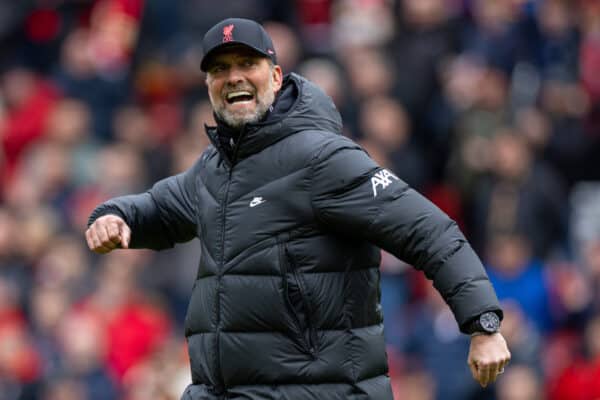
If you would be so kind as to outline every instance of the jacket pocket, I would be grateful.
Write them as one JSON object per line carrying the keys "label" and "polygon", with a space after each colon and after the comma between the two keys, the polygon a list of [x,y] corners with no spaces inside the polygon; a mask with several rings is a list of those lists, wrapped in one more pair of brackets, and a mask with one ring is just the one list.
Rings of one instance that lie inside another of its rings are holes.
{"label": "jacket pocket", "polygon": [[303,349],[308,353],[315,356],[318,348],[317,343],[317,333],[311,318],[312,314],[310,299],[302,273],[298,271],[296,263],[286,244],[280,244],[280,254],[282,270],[282,278],[284,299],[286,307],[295,326],[296,335]]}

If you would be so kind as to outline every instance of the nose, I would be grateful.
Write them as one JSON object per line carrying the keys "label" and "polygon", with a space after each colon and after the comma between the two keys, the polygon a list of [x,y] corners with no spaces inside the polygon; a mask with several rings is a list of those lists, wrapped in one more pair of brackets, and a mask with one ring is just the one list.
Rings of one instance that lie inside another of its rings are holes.
{"label": "nose", "polygon": [[227,77],[227,80],[229,84],[234,85],[244,81],[244,78],[241,69],[236,66],[232,66],[229,70],[229,73]]}

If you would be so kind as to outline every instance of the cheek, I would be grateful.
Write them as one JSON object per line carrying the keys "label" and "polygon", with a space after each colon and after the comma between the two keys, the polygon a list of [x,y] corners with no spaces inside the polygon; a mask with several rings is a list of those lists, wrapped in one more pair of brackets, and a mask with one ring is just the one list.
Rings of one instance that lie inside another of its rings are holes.
{"label": "cheek", "polygon": [[216,82],[212,82],[207,84],[208,88],[208,92],[209,96],[213,102],[218,101],[216,102],[221,101],[221,97],[220,95],[222,87],[222,85],[220,85]]}
{"label": "cheek", "polygon": [[268,78],[257,81],[257,86],[256,84],[257,92],[263,96],[274,87],[274,83],[271,78],[270,75]]}

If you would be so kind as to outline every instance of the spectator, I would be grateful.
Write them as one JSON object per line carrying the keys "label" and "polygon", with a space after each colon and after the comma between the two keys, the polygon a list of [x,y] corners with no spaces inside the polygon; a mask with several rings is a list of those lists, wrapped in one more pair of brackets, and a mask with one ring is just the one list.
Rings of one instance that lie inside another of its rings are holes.
{"label": "spectator", "polygon": [[477,239],[476,244],[480,246],[488,241],[490,233],[496,231],[519,231],[530,240],[533,256],[540,258],[547,257],[553,251],[561,251],[557,246],[565,238],[566,226],[566,219],[564,207],[564,188],[559,178],[552,169],[543,163],[534,163],[530,150],[521,136],[510,130],[502,130],[496,134],[492,144],[494,151],[491,155],[490,175],[478,185],[474,198],[474,209],[471,217],[473,222],[470,229]]}
{"label": "spectator", "polygon": [[397,80],[396,91],[399,97],[417,121],[423,120],[430,101],[439,88],[438,71],[438,63],[451,55],[458,49],[459,31],[450,14],[450,3],[443,0],[403,0],[399,2],[400,19],[396,35],[390,45],[392,49],[397,72]]}
{"label": "spectator", "polygon": [[502,301],[503,306],[506,310],[505,321],[502,331],[506,338],[512,350],[511,353],[516,364],[532,368],[539,374],[543,369],[540,351],[545,343],[536,325],[529,319],[516,299],[507,298]]}
{"label": "spectator", "polygon": [[[474,196],[474,192],[480,181],[489,171],[493,157],[493,151],[492,140],[496,132],[503,127],[508,119],[508,87],[506,75],[501,71],[468,59],[458,59],[456,64],[452,65],[447,78],[447,92],[452,102],[446,104],[451,108],[447,111],[455,113],[453,126],[450,127],[453,136],[450,141],[451,151],[447,172],[449,178],[459,189],[462,195],[469,198]],[[471,74],[474,74],[473,81],[469,82]]]}
{"label": "spectator", "polygon": [[515,365],[509,370],[503,378],[498,381],[497,385],[497,400],[541,400],[544,398],[541,386],[540,377],[529,367],[521,365]]}
{"label": "spectator", "polygon": [[89,184],[93,173],[89,160],[98,149],[98,144],[94,139],[94,135],[91,129],[91,122],[92,114],[90,109],[84,102],[73,99],[65,98],[58,102],[49,117],[45,131],[47,140],[52,143],[64,148],[68,153],[67,159],[70,159],[72,167],[69,176],[69,180],[73,182],[75,186]]}
{"label": "spectator", "polygon": [[138,106],[131,105],[121,107],[116,111],[113,123],[113,130],[115,137],[119,142],[127,145],[141,153],[144,165],[148,165],[147,174],[148,180],[163,179],[171,161],[168,149],[161,141],[160,134],[148,115],[144,109]]}
{"label": "spectator", "polygon": [[268,22],[264,24],[265,29],[272,38],[276,53],[278,58],[278,62],[285,71],[295,71],[300,58],[302,50],[301,45],[295,33],[291,28],[284,24],[275,22]]}
{"label": "spectator", "polygon": [[0,388],[3,393],[19,393],[25,387],[34,383],[40,378],[42,361],[35,349],[29,333],[29,329],[25,314],[19,303],[20,294],[16,284],[0,276]]}
{"label": "spectator", "polygon": [[543,264],[532,256],[532,251],[527,237],[516,232],[498,232],[491,235],[488,241],[487,262],[487,269],[490,279],[497,291],[500,301],[512,300],[517,304],[524,318],[523,324],[531,323],[538,333],[545,334],[551,331],[555,327],[550,307],[550,291],[547,272]]}
{"label": "spectator", "polygon": [[482,58],[488,63],[506,74],[510,74],[517,61],[530,52],[527,46],[527,36],[524,36],[519,22],[521,9],[508,2],[491,2],[484,0],[474,0],[472,4],[473,25],[465,30],[463,40],[466,51]]}
{"label": "spectator", "polygon": [[575,9],[569,7],[568,1],[560,0],[542,1],[536,9],[537,24],[539,29],[540,39],[535,48],[538,53],[541,74],[544,78],[548,78],[552,77],[566,81],[574,81],[577,77],[577,59],[579,40],[575,23]]}
{"label": "spectator", "polygon": [[469,367],[458,356],[468,350],[469,340],[461,335],[456,324],[442,299],[430,284],[425,283],[425,298],[423,302],[417,304],[406,319],[408,326],[408,335],[404,350],[408,358],[407,362],[412,370],[415,364],[417,368],[421,368],[429,374],[435,383],[433,399],[442,400],[461,400],[471,398],[482,391],[480,387],[471,383]]}
{"label": "spectator", "polygon": [[600,315],[595,314],[585,329],[585,334],[583,343],[585,347],[572,364],[565,369],[556,379],[548,382],[548,400],[591,400],[600,396],[600,384],[597,377],[600,373]]}
{"label": "spectator", "polygon": [[379,96],[371,98],[365,101],[361,108],[360,119],[361,135],[385,153],[390,160],[390,168],[402,179],[418,190],[422,190],[429,176],[428,169],[423,156],[420,152],[420,148],[415,145],[412,135],[412,125],[408,114],[399,102],[390,97]]}
{"label": "spectator", "polygon": [[332,32],[334,48],[344,51],[349,48],[366,47],[375,47],[383,44],[387,42],[393,33],[393,14],[391,8],[390,2],[382,1],[376,1],[364,2],[353,0],[336,0],[332,6]]}
{"label": "spectator", "polygon": [[86,103],[92,111],[92,131],[98,140],[105,141],[111,138],[110,122],[112,118],[115,107],[124,102],[127,96],[125,80],[122,76],[112,80],[98,75],[92,56],[88,50],[91,42],[91,32],[82,28],[70,32],[62,45],[61,57],[60,62],[57,66],[53,76],[58,85],[67,96],[80,100]]}
{"label": "spectator", "polygon": [[32,71],[22,67],[15,67],[4,73],[0,82],[2,96],[7,107],[3,122],[0,126],[0,138],[2,142],[2,150],[5,160],[5,167],[2,171],[2,186],[6,185],[16,173],[22,155],[29,147],[43,136],[46,121],[51,110],[59,95],[55,87],[50,81],[38,76]]}
{"label": "spectator", "polygon": [[69,377],[61,377],[48,383],[42,392],[41,399],[44,400],[90,400],[87,394],[87,391],[84,384],[75,378]]}
{"label": "spectator", "polygon": [[542,110],[547,116],[551,123],[550,134],[546,144],[543,149],[543,156],[547,161],[561,170],[570,183],[584,179],[589,176],[593,176],[595,161],[592,154],[593,148],[593,140],[586,132],[582,119],[590,109],[589,101],[579,84],[553,79],[542,82],[540,97],[540,105]]}
{"label": "spectator", "polygon": [[170,321],[163,309],[161,303],[145,294],[136,283],[136,273],[145,261],[144,253],[124,253],[109,257],[100,268],[98,279],[98,287],[78,307],[83,312],[98,320],[106,335],[107,345],[106,362],[110,371],[121,381],[128,370],[149,356],[156,348],[164,343],[170,330]]}
{"label": "spectator", "polygon": [[85,398],[92,400],[112,399],[117,398],[116,379],[110,376],[106,367],[108,343],[106,336],[106,332],[103,328],[102,321],[86,313],[71,312],[63,318],[57,330],[57,337],[62,356],[60,368],[63,373],[82,384],[82,389],[85,393]]}

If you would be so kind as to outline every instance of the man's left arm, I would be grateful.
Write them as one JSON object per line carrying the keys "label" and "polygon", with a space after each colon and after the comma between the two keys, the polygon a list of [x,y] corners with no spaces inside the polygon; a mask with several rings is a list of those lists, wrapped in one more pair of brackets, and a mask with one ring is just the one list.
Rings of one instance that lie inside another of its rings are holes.
{"label": "man's left arm", "polygon": [[[343,234],[354,233],[380,247],[425,273],[450,307],[462,332],[470,333],[474,326],[473,322],[483,314],[490,312],[502,319],[502,312],[494,290],[481,263],[455,222],[432,203],[386,169],[381,168],[358,146],[349,140],[339,139],[323,147],[313,163],[313,205],[320,220],[330,229],[338,230]],[[475,378],[483,385],[492,382],[511,357],[500,333],[475,336],[472,338],[469,362]]]}

